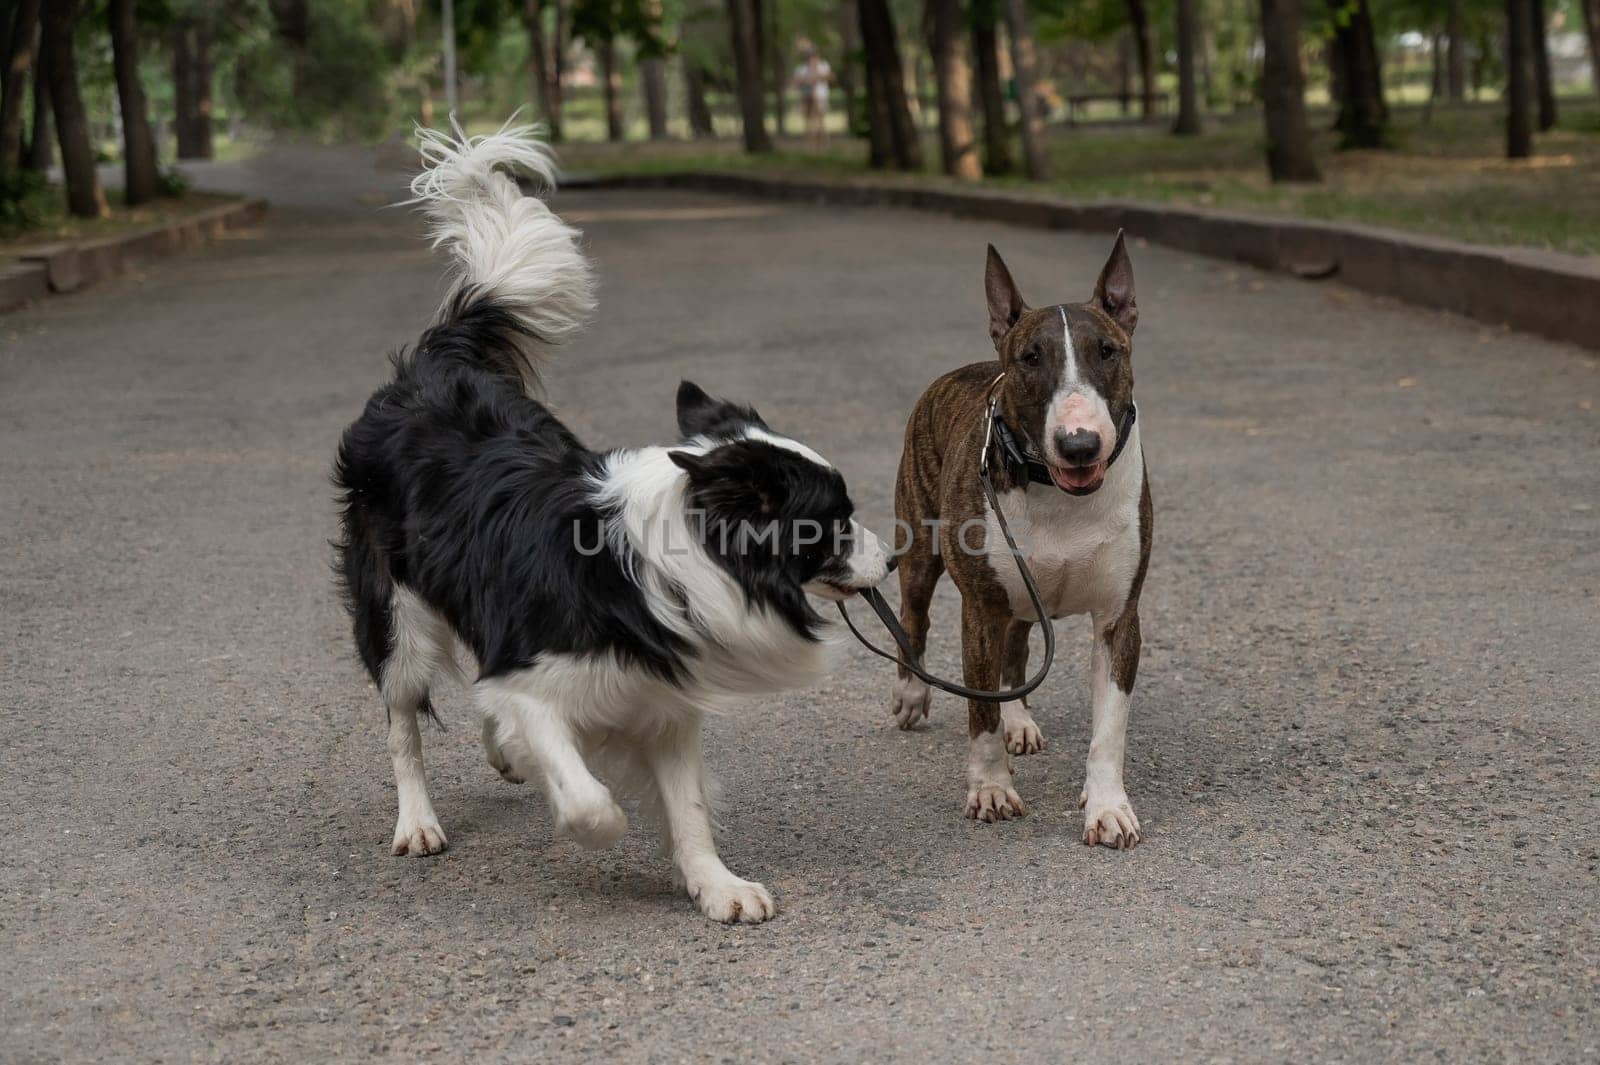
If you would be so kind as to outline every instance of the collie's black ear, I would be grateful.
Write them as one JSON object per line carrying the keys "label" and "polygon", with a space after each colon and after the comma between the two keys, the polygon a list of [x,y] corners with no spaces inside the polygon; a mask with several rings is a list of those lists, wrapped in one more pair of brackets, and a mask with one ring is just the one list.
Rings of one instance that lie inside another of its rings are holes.
{"label": "collie's black ear", "polygon": [[702,413],[716,406],[716,401],[697,385],[691,381],[683,380],[678,389],[676,399],[677,418],[680,430],[685,436],[694,436],[697,432],[690,427],[698,421]]}
{"label": "collie's black ear", "polygon": [[1028,309],[999,253],[992,244],[987,247],[987,258],[985,276],[985,287],[989,316],[989,332],[998,352],[1002,339],[1016,323],[1022,314]]}
{"label": "collie's black ear", "polygon": [[1132,267],[1126,249],[1123,231],[1119,229],[1114,247],[1097,281],[1092,300],[1109,315],[1131,336],[1137,324],[1138,316]]}
{"label": "collie's black ear", "polygon": [[677,419],[680,432],[686,438],[704,435],[733,435],[740,427],[752,425],[765,429],[766,425],[754,408],[733,403],[713,397],[691,381],[684,380],[680,385],[677,395]]}
{"label": "collie's black ear", "polygon": [[683,451],[668,451],[668,457],[675,465],[689,474],[692,480],[706,468],[706,457]]}
{"label": "collie's black ear", "polygon": [[671,461],[686,472],[699,501],[723,512],[729,511],[770,515],[788,495],[788,487],[780,470],[775,469],[758,455],[752,454],[748,443],[734,443],[716,447],[702,455],[687,451],[672,450],[667,453]]}

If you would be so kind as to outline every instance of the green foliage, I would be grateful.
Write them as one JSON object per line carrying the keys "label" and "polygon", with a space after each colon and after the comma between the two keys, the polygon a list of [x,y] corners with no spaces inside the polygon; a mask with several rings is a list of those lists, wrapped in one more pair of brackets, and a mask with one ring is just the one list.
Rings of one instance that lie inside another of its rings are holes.
{"label": "green foliage", "polygon": [[303,50],[287,44],[274,33],[262,0],[250,0],[260,15],[248,20],[236,42],[231,93],[245,114],[254,122],[274,128],[295,129],[328,136],[376,136],[386,132],[396,113],[395,68],[387,43],[361,4],[323,3],[311,5],[307,39]]}
{"label": "green foliage", "polygon": [[12,235],[41,226],[49,213],[49,188],[43,176],[30,170],[0,174],[0,235]]}
{"label": "green foliage", "polygon": [[190,184],[187,178],[173,166],[160,172],[158,183],[158,195],[167,198],[181,198],[190,192]]}
{"label": "green foliage", "polygon": [[1041,44],[1052,44],[1067,40],[1103,40],[1113,35],[1128,25],[1128,14],[1125,0],[1031,0],[1030,6],[1035,18],[1035,35]]}

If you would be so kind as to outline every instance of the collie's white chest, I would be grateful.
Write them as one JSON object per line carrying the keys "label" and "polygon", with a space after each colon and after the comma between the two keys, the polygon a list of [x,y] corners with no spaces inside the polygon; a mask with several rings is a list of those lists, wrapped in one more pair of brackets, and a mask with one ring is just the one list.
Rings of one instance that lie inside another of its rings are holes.
{"label": "collie's white chest", "polygon": [[[1098,492],[1086,497],[1075,497],[1043,484],[1000,494],[999,501],[1009,527],[1029,567],[1050,618],[1088,613],[1108,620],[1122,610],[1140,562],[1139,506],[1143,480],[1142,455],[1134,438]],[[1039,620],[993,511],[986,507],[986,552],[990,568],[1007,592],[1014,615],[1022,619]]]}

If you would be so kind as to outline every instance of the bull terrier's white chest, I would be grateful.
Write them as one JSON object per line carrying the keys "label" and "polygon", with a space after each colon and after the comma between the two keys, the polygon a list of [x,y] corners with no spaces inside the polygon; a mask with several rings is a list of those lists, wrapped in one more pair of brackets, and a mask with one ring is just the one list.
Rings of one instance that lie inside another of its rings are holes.
{"label": "bull terrier's white chest", "polygon": [[[1087,613],[1109,619],[1119,613],[1128,595],[1140,561],[1139,505],[1143,479],[1142,458],[1137,439],[1132,439],[1100,489],[1089,497],[1074,497],[1045,484],[1007,492],[998,497],[1005,517],[1034,578],[1039,593],[1051,618]],[[1016,617],[1037,620],[1034,607],[993,512],[986,507],[986,552],[991,569],[1007,592]]]}

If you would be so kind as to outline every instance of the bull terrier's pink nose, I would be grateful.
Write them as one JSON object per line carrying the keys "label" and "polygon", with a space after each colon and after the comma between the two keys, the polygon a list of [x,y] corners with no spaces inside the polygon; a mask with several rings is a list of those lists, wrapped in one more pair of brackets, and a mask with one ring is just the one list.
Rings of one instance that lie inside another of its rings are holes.
{"label": "bull terrier's pink nose", "polygon": [[1069,433],[1058,430],[1054,436],[1055,449],[1062,462],[1069,466],[1089,466],[1097,461],[1101,448],[1101,439],[1099,434],[1091,430],[1079,428]]}

